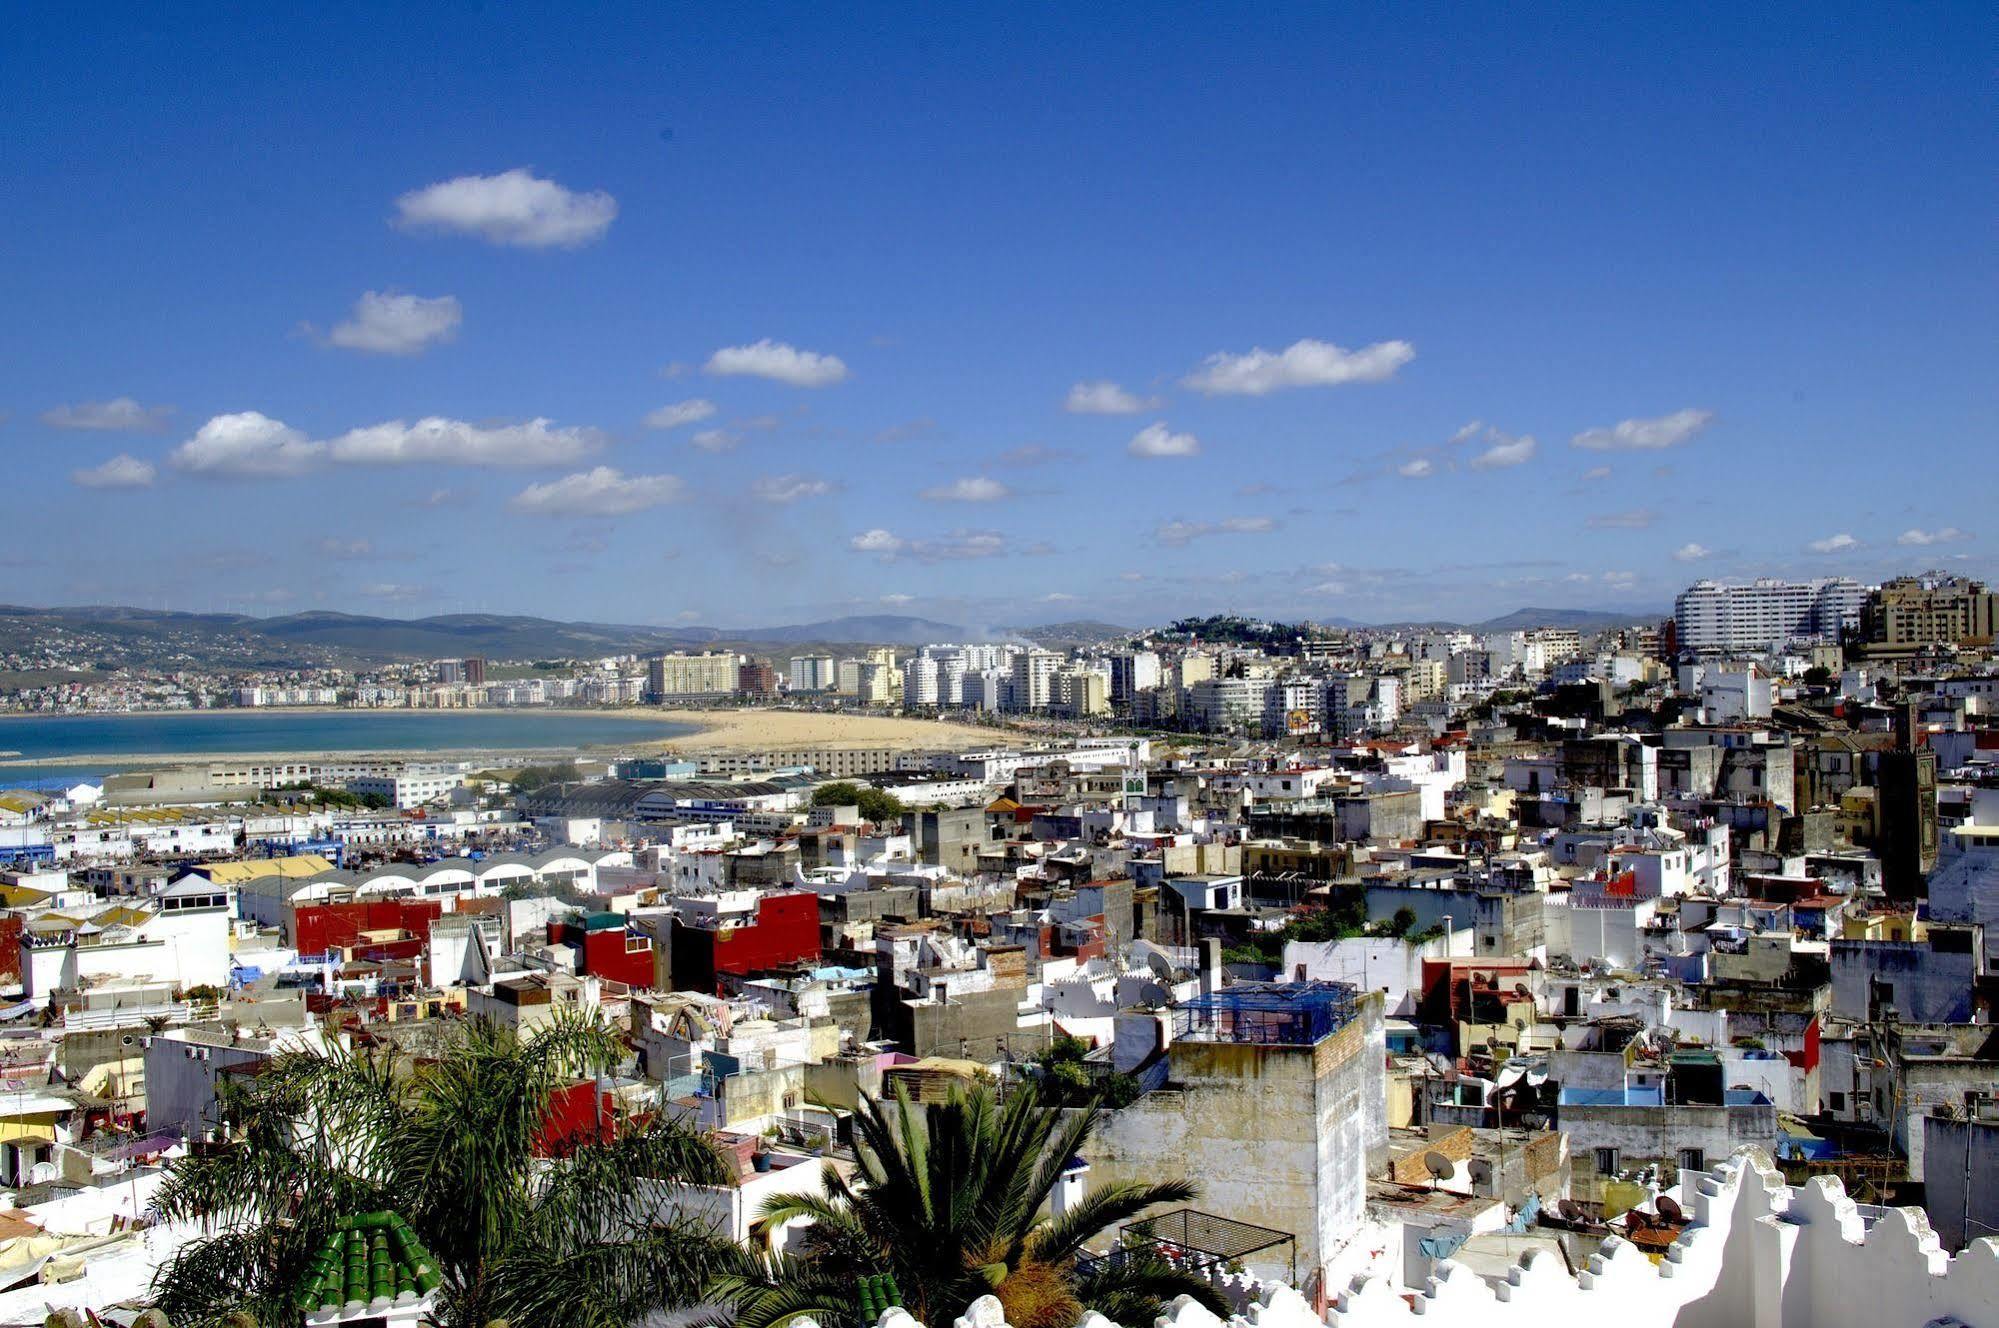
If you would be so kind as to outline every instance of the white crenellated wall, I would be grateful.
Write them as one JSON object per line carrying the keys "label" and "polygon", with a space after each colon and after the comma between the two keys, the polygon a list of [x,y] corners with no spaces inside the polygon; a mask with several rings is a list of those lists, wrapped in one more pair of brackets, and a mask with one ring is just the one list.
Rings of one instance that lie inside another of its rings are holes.
{"label": "white crenellated wall", "polygon": [[[1411,1290],[1384,1278],[1357,1278],[1321,1318],[1298,1292],[1279,1284],[1252,1289],[1231,1281],[1224,1295],[1242,1310],[1224,1321],[1183,1296],[1154,1328],[1506,1328],[1544,1328],[1559,1323],[1602,1323],[1628,1328],[1999,1328],[1999,1239],[1980,1239],[1954,1258],[1944,1253],[1920,1208],[1877,1210],[1871,1226],[1837,1180],[1826,1176],[1793,1190],[1756,1154],[1744,1154],[1706,1174],[1687,1173],[1680,1188],[1681,1202],[1693,1221],[1659,1265],[1623,1239],[1610,1238],[1577,1276],[1548,1255],[1531,1254],[1498,1285],[1446,1260],[1425,1287]],[[989,1295],[972,1304],[952,1328],[1006,1328],[1000,1303]],[[923,1328],[906,1311],[890,1309],[875,1328]],[[1077,1328],[1118,1328],[1100,1315],[1089,1313]]]}

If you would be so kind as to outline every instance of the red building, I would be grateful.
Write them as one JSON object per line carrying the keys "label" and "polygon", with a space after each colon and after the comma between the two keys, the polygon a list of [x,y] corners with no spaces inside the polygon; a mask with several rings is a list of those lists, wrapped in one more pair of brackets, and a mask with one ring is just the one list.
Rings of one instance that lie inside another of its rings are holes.
{"label": "red building", "polygon": [[757,658],[740,665],[738,677],[738,690],[745,695],[767,697],[777,695],[778,680],[776,671],[770,660]]}
{"label": "red building", "polygon": [[549,943],[568,945],[577,952],[577,972],[582,975],[616,980],[634,988],[651,989],[656,981],[652,938],[643,932],[628,928],[626,917],[608,912],[589,915],[580,921],[552,921],[546,926]]}
{"label": "red building", "polygon": [[677,918],[672,921],[669,946],[671,984],[674,989],[715,993],[720,974],[743,976],[802,963],[816,963],[821,956],[818,895],[802,891],[763,894],[758,898],[752,919],[731,925],[695,926]]}
{"label": "red building", "polygon": [[0,915],[0,980],[19,982],[21,975],[21,938],[24,927],[24,920],[17,914]]}
{"label": "red building", "polygon": [[[375,934],[366,948],[387,948],[391,953],[363,956],[406,958],[422,952],[431,923],[442,914],[442,904],[435,900],[393,900],[311,905],[293,911],[292,942],[301,955],[315,955],[362,945],[366,934]],[[393,953],[400,948],[407,953]]]}
{"label": "red building", "polygon": [[569,1157],[582,1145],[609,1143],[616,1133],[612,1097],[600,1091],[596,1081],[583,1080],[554,1091],[550,1096],[542,1127],[535,1140],[537,1154],[549,1157]]}

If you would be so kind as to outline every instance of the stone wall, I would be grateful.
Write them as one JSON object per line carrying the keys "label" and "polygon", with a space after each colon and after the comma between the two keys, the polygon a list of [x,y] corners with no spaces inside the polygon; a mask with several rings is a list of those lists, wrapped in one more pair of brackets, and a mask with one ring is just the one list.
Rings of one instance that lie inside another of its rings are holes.
{"label": "stone wall", "polygon": [[[1679,1194],[1693,1221],[1657,1266],[1635,1246],[1614,1238],[1576,1275],[1546,1255],[1533,1255],[1491,1282],[1448,1260],[1424,1286],[1412,1290],[1379,1278],[1360,1278],[1321,1316],[1287,1285],[1265,1285],[1239,1313],[1224,1321],[1184,1297],[1172,1305],[1155,1328],[1487,1328],[1544,1328],[1567,1324],[1610,1324],[1620,1328],[1989,1328],[1999,1325],[1999,1241],[1981,1238],[1954,1259],[1943,1251],[1919,1208],[1881,1210],[1869,1221],[1832,1178],[1819,1178],[1800,1190],[1787,1187],[1761,1160],[1746,1155],[1703,1175],[1686,1177]],[[999,1302],[989,1295],[973,1303],[952,1328],[1006,1328]],[[875,1328],[922,1328],[905,1311],[891,1308],[881,1316]],[[1078,1328],[1117,1328],[1100,1315],[1086,1314]]]}

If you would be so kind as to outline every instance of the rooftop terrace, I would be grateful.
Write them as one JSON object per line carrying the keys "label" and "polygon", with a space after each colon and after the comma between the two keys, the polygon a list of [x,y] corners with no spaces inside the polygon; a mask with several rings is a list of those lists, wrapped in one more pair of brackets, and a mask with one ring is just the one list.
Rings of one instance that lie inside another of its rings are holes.
{"label": "rooftop terrace", "polygon": [[1183,1041],[1310,1046],[1339,1031],[1356,1016],[1358,989],[1342,982],[1315,981],[1284,983],[1240,982],[1183,1004],[1174,1010],[1174,1039]]}

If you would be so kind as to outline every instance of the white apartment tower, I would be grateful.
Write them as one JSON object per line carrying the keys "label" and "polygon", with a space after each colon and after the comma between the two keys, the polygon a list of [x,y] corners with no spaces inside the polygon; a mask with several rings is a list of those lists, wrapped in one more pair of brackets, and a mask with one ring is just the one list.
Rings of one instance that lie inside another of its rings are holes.
{"label": "white apartment tower", "polygon": [[910,661],[904,670],[904,704],[915,706],[936,706],[942,703],[942,667],[940,661],[926,653]]}
{"label": "white apartment tower", "polygon": [[1119,653],[1110,656],[1110,700],[1117,705],[1128,705],[1136,693],[1159,685],[1161,678],[1161,663],[1158,653],[1149,650]]}
{"label": "white apartment tower", "polygon": [[1015,655],[1012,662],[1012,707],[1017,710],[1045,711],[1055,698],[1054,681],[1063,659],[1057,652],[1036,648]]}
{"label": "white apartment tower", "polygon": [[1675,599],[1675,621],[1680,649],[1727,651],[1772,649],[1794,640],[1817,637],[1836,640],[1844,630],[1858,627],[1867,588],[1848,578],[1825,578],[1802,582],[1761,579],[1748,583],[1696,582]]}
{"label": "white apartment tower", "polygon": [[837,683],[835,659],[829,655],[795,656],[789,663],[789,689],[795,692],[819,692],[833,689]]}

